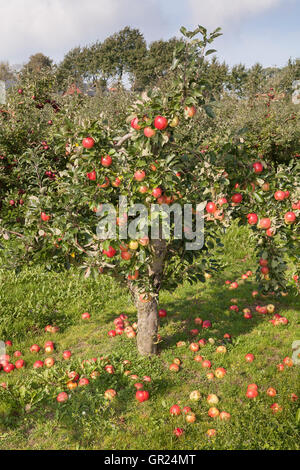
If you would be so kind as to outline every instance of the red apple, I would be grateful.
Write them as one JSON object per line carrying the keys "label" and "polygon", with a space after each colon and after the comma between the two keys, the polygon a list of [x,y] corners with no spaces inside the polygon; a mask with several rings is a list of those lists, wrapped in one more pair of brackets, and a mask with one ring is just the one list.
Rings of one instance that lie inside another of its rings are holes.
{"label": "red apple", "polygon": [[149,400],[149,392],[147,391],[137,391],[135,397],[136,395],[136,398],[140,403],[145,401]]}
{"label": "red apple", "polygon": [[165,318],[167,315],[167,311],[164,309],[160,309],[158,313],[160,318]]}
{"label": "red apple", "polygon": [[45,214],[43,211],[41,214],[41,219],[45,222],[49,221],[50,220],[50,216]]}
{"label": "red apple", "polygon": [[159,130],[164,130],[168,125],[168,121],[165,117],[159,116],[157,116],[154,120],[154,127]]}
{"label": "red apple", "polygon": [[60,393],[59,393],[56,399],[59,403],[60,403],[64,402],[68,400],[68,394],[66,392],[62,392]]}
{"label": "red apple", "polygon": [[286,224],[290,225],[294,223],[296,219],[296,216],[294,212],[290,211],[285,214],[284,219]]}
{"label": "red apple", "polygon": [[232,199],[231,197],[232,202],[237,204],[242,202],[243,198],[242,194],[238,193],[235,193],[232,197]]}
{"label": "red apple", "polygon": [[215,407],[211,407],[208,411],[208,416],[212,417],[210,418],[215,418],[219,416],[220,414],[219,410]]}
{"label": "red apple", "polygon": [[87,149],[91,149],[95,144],[95,142],[93,138],[89,137],[82,139],[82,146]]}
{"label": "red apple", "polygon": [[255,358],[255,356],[253,354],[249,353],[250,354],[246,354],[245,358],[246,362],[253,362]]}
{"label": "red apple", "polygon": [[78,383],[78,386],[85,386],[89,385],[89,380],[86,378],[81,378]]}
{"label": "red apple", "polygon": [[258,221],[258,216],[254,213],[250,213],[247,215],[248,223],[251,225],[256,225]]}
{"label": "red apple", "polygon": [[218,378],[223,378],[226,374],[227,372],[225,368],[219,367],[221,368],[217,368],[214,373],[216,374],[214,375]]}
{"label": "red apple", "polygon": [[143,181],[145,179],[146,175],[145,171],[141,170],[139,170],[134,173],[134,179],[139,182]]}
{"label": "red apple", "polygon": [[206,210],[208,213],[212,213],[216,212],[217,208],[216,204],[213,202],[208,202],[206,206]]}
{"label": "red apple", "polygon": [[274,195],[274,197],[277,201],[281,201],[285,199],[286,195],[285,197],[285,192],[280,190],[278,191],[276,191]]}
{"label": "red apple", "polygon": [[39,360],[35,362],[33,366],[33,368],[38,369],[38,368],[42,368],[44,365],[43,361]]}
{"label": "red apple", "polygon": [[63,352],[63,359],[66,360],[70,359],[72,355],[71,351],[67,350]]}
{"label": "red apple", "polygon": [[141,128],[141,127],[138,123],[139,121],[137,117],[133,118],[135,119],[132,119],[131,123],[131,127],[136,130],[140,130]]}
{"label": "red apple", "polygon": [[84,312],[81,316],[81,317],[83,320],[87,320],[91,318],[91,316],[88,312]]}
{"label": "red apple", "polygon": [[156,131],[150,127],[145,127],[144,130],[144,135],[149,138],[153,137],[156,133]]}
{"label": "red apple", "polygon": [[53,366],[55,362],[53,358],[51,357],[49,357],[45,359],[44,363],[47,368],[49,368]]}
{"label": "red apple", "polygon": [[108,155],[106,155],[101,157],[101,165],[106,168],[108,168],[112,163],[112,158]]}
{"label": "red apple", "polygon": [[261,173],[263,170],[263,165],[259,162],[255,162],[255,164],[254,162],[252,166],[253,168],[255,173]]}
{"label": "red apple", "polygon": [[30,348],[30,352],[34,353],[38,353],[40,351],[40,347],[36,344],[32,345]]}
{"label": "red apple", "polygon": [[177,405],[173,405],[170,409],[170,414],[174,416],[179,416],[181,414],[181,410],[179,406]]}
{"label": "red apple", "polygon": [[153,197],[158,198],[162,195],[162,191],[161,188],[157,187],[158,188],[154,188],[152,192]]}

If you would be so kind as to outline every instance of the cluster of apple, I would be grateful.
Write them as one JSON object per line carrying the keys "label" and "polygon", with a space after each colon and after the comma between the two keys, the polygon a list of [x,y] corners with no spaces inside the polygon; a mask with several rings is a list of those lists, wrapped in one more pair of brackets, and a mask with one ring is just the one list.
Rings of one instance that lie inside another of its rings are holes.
{"label": "cluster of apple", "polygon": [[[131,126],[134,130],[139,131],[143,128],[144,135],[149,138],[155,136],[157,130],[162,131],[166,129],[169,125],[172,129],[179,125],[179,117],[175,116],[169,121],[166,117],[158,115],[154,119],[153,123],[153,127],[149,126],[147,116],[144,116],[140,121],[138,117],[136,117],[131,120]],[[195,115],[197,111],[194,106],[186,106],[184,112],[186,118],[191,118]]]}
{"label": "cluster of apple", "polygon": [[128,320],[128,316],[124,314],[122,314],[114,320],[115,329],[109,330],[107,334],[111,337],[115,337],[117,335],[122,335],[124,332],[128,338],[133,338],[136,336],[137,324],[135,321],[132,326]]}
{"label": "cluster of apple", "polygon": [[[259,394],[258,390],[258,386],[254,383],[247,385],[246,397],[250,399],[255,399]],[[270,407],[272,411],[274,414],[278,412],[282,411],[283,408],[277,403],[273,403]],[[277,390],[272,387],[270,387],[266,390],[266,394],[270,397],[274,398],[277,394]],[[298,400],[298,396],[294,393],[293,392],[290,396],[290,400],[294,402]],[[290,360],[290,358],[286,358],[284,359]]]}
{"label": "cluster of apple", "polygon": [[[184,406],[181,410],[181,407],[177,404],[171,406],[169,412],[171,416],[180,416],[184,414],[185,420],[189,425],[195,423],[197,419],[196,415],[189,406]],[[230,413],[223,411],[220,412],[219,409],[213,406],[208,409],[208,416],[214,419],[218,418],[223,421],[229,421],[231,417]],[[206,399],[207,403],[210,405],[215,405],[219,403],[219,399],[217,395],[213,394],[209,394]],[[195,390],[190,393],[190,400],[198,402],[201,398],[201,393],[197,390]],[[179,438],[185,431],[181,428],[175,428],[174,433]],[[209,429],[206,434],[210,437],[216,436],[216,429]]]}
{"label": "cluster of apple", "polygon": [[[224,282],[226,283],[224,284],[229,286],[229,290],[234,290],[238,288],[239,287],[238,280],[233,281],[227,280]],[[247,272],[241,275],[241,279],[244,280],[246,280],[253,275],[253,272],[250,270],[247,271]]]}

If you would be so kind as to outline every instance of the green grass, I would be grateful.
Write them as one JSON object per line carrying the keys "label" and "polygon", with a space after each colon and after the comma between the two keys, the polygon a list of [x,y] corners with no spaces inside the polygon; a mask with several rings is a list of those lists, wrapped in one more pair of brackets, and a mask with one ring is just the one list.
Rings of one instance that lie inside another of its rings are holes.
{"label": "green grass", "polygon": [[[0,371],[0,383],[6,381],[9,385],[8,391],[0,388],[0,449],[222,449],[299,449],[299,429],[296,422],[296,414],[300,403],[290,401],[291,392],[299,395],[299,366],[295,365],[280,372],[275,367],[287,356],[292,356],[292,342],[300,337],[297,330],[300,308],[300,300],[291,294],[279,300],[263,299],[253,300],[251,293],[256,286],[249,280],[241,284],[237,290],[231,291],[224,286],[224,279],[235,279],[248,269],[253,268],[251,247],[247,242],[247,233],[241,233],[245,240],[237,249],[231,237],[225,238],[224,260],[230,259],[224,274],[218,273],[204,284],[179,286],[174,292],[162,292],[160,305],[168,310],[168,317],[161,322],[160,333],[163,339],[158,356],[150,359],[137,357],[135,340],[124,337],[108,338],[107,331],[113,327],[113,319],[121,313],[126,313],[131,321],[135,321],[136,314],[128,294],[107,278],[83,280],[77,273],[45,273],[40,269],[25,271],[17,276],[10,272],[1,273],[0,312],[0,338],[13,340],[12,354],[17,349],[22,350],[26,366],[24,370],[6,374]],[[207,344],[200,353],[212,362],[213,368],[224,366],[228,373],[223,379],[207,380],[205,370],[193,360],[193,354],[187,347],[178,349],[175,344],[180,340],[191,342],[190,332],[196,316],[213,321],[212,329],[201,332],[199,337],[216,339],[215,345]],[[289,321],[289,325],[275,327],[264,317],[255,312],[251,320],[244,319],[241,313],[228,312],[231,297],[237,298],[240,309],[259,304],[275,303],[277,313],[284,313]],[[66,370],[76,370],[83,376],[88,376],[96,367],[102,374],[87,387],[70,392],[70,401],[59,405],[55,399],[59,391],[66,390]],[[45,357],[44,352],[34,355],[28,351],[33,342],[42,346],[49,339],[54,340],[56,365],[51,369],[33,370],[34,361]],[[127,367],[122,364],[125,359],[131,360],[130,370],[141,378],[145,375],[151,376],[152,382],[144,386],[150,393],[150,400],[141,404],[135,401],[134,381],[123,374]],[[209,406],[205,399],[210,392],[220,397],[218,408],[231,414],[231,420],[227,423],[209,418],[207,414]],[[186,424],[182,416],[172,418],[169,413],[170,406],[177,403],[183,406],[191,406],[197,417],[196,424]],[[106,355],[115,368],[115,375],[110,375],[103,371],[103,361],[82,369],[81,360]],[[245,397],[247,385],[254,382],[259,386],[259,396],[253,401]],[[223,343],[224,333],[232,334],[232,342],[227,344],[227,352],[224,356],[216,353],[216,346]],[[117,397],[110,405],[104,401],[103,394],[107,388],[114,388],[118,393]],[[179,373],[171,373],[168,368],[175,356],[183,362]],[[191,390],[199,390],[203,398],[196,404],[188,400]],[[60,332],[53,335],[43,332],[47,323],[60,326]],[[277,401],[283,408],[282,413],[272,414],[270,405]],[[70,348],[73,354],[71,361],[62,361],[62,351]],[[210,427],[217,430],[217,437],[210,441],[205,434]],[[172,434],[175,427],[184,427],[184,435],[178,439]],[[266,389],[272,386],[279,392],[275,398],[267,397]],[[253,363],[245,363],[244,355],[250,352],[256,356]],[[88,310],[93,317],[87,322],[81,321],[81,314]]]}

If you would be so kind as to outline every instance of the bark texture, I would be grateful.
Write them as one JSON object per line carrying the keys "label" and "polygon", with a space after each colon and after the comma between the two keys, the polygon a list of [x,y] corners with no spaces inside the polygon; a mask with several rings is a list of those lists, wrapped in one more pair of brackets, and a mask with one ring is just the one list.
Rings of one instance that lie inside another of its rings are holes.
{"label": "bark texture", "polygon": [[133,295],[138,314],[137,344],[139,353],[144,356],[149,356],[158,353],[157,339],[159,323],[158,308],[158,297],[162,279],[166,252],[166,242],[163,240],[151,240],[151,249],[153,253],[153,260],[149,268],[149,275],[152,286],[153,294],[148,296],[142,296],[133,282],[129,282],[129,287]]}

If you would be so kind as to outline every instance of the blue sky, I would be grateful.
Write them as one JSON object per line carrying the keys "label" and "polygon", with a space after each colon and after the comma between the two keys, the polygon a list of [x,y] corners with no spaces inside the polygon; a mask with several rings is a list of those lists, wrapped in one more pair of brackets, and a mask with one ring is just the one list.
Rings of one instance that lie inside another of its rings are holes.
{"label": "blue sky", "polygon": [[218,51],[218,58],[230,64],[243,63],[250,66],[259,61],[265,66],[284,65],[291,58],[300,57],[300,0],[84,0],[0,0],[0,60],[6,60],[13,64],[21,64],[27,61],[30,55],[37,52],[42,52],[57,61],[61,60],[66,52],[75,46],[88,44],[103,39],[127,25],[141,29],[148,42],[158,39],[167,39],[179,34],[179,28],[183,25],[191,29],[201,24],[210,30],[218,26],[222,27],[224,35],[216,41],[215,46]]}

